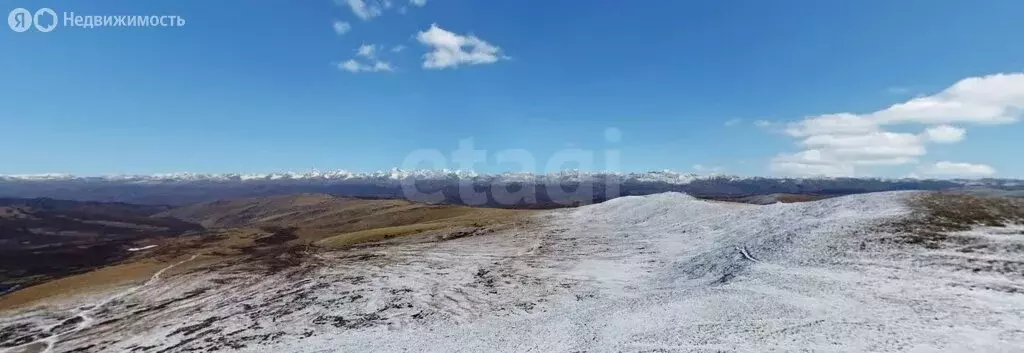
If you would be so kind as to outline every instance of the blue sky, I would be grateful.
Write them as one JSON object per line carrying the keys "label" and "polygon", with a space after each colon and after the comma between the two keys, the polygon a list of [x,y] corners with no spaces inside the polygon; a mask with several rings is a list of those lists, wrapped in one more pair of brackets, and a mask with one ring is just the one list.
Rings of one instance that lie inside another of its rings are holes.
{"label": "blue sky", "polygon": [[[272,1],[6,1],[7,9],[51,7],[61,15],[177,15],[187,20],[183,27],[121,28],[81,28],[58,26],[52,33],[0,31],[2,84],[0,111],[0,174],[59,172],[86,175],[180,172],[261,172],[340,169],[360,171],[402,167],[412,152],[432,148],[449,155],[466,138],[489,157],[473,167],[482,173],[523,168],[495,162],[496,152],[524,148],[538,161],[534,171],[549,171],[544,162],[566,149],[592,150],[601,161],[606,150],[620,150],[620,171],[671,170],[755,175],[960,176],[1024,177],[1024,163],[1019,162],[1024,125],[1017,121],[1024,104],[1024,48],[1017,37],[1024,32],[1024,2],[1010,0],[979,3],[922,1],[643,1],[503,1],[427,0],[422,7],[402,0],[390,2],[349,0]],[[605,139],[608,128],[622,132],[618,142]]]}

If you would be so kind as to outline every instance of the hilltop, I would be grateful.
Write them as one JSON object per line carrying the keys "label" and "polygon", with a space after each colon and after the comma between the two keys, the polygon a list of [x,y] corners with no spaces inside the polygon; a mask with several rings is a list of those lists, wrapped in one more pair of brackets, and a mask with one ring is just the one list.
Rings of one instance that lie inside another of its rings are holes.
{"label": "hilltop", "polygon": [[[167,352],[190,351],[286,352],[381,351],[561,351],[722,350],[752,352],[805,350],[924,351],[1011,351],[1024,344],[1023,288],[1024,206],[1020,200],[942,193],[905,191],[842,196],[815,201],[761,205],[703,200],[681,193],[629,196],[578,208],[516,213],[528,219],[484,232],[447,237],[427,232],[351,246],[302,248],[287,266],[268,267],[265,260],[215,261],[219,255],[197,248],[189,249],[137,281],[21,307],[0,319],[0,345],[33,350],[52,346],[62,350]],[[286,225],[310,222],[316,230],[325,225],[308,208],[318,204],[358,213],[377,207],[321,195],[296,195],[288,197],[228,201],[164,211],[211,227],[256,224]],[[434,207],[399,203],[381,207],[424,209]],[[298,229],[285,243],[303,239]]]}

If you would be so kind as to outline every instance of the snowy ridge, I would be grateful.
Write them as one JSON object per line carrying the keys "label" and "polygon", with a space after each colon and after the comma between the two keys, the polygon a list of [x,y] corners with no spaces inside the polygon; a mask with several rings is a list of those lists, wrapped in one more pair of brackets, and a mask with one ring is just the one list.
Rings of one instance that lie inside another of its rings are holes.
{"label": "snowy ridge", "polygon": [[581,181],[586,180],[602,181],[610,179],[644,182],[661,182],[675,184],[685,184],[700,178],[719,178],[723,176],[700,176],[696,174],[666,171],[635,173],[563,171],[546,174],[520,173],[480,174],[472,171],[452,170],[413,170],[391,169],[371,172],[351,172],[346,170],[244,174],[240,173],[207,174],[186,172],[165,174],[139,175],[81,176],[57,173],[12,175],[0,175],[0,180],[13,181],[98,181],[121,182],[218,182],[241,181],[354,181],[377,182],[395,182],[412,179],[417,180],[468,180],[518,182],[557,180]]}
{"label": "snowy ridge", "polygon": [[[701,175],[694,173],[672,171],[668,170],[641,172],[589,172],[570,170],[544,174],[523,172],[513,173],[483,174],[471,171],[442,169],[438,170],[419,169],[415,170],[391,169],[369,172],[354,172],[345,170],[265,173],[191,173],[187,172],[162,174],[134,175],[81,176],[59,173],[0,175],[0,181],[75,181],[159,183],[168,182],[235,182],[258,181],[323,181],[354,182],[398,182],[407,180],[436,181],[468,180],[490,182],[519,182],[574,181],[660,183],[683,185],[702,180],[729,181],[758,180],[787,180],[797,182],[805,180],[870,180],[890,182],[925,180],[945,180],[941,179],[895,178],[815,177],[749,177],[720,174]],[[951,179],[963,185],[1004,185],[1010,187],[1024,185],[1024,181],[1009,179]]]}
{"label": "snowy ridge", "polygon": [[[62,352],[84,347],[103,352],[119,352],[144,347],[144,351],[307,352],[366,351],[481,352],[542,351],[546,352],[697,351],[766,352],[819,351],[922,352],[1011,352],[1024,344],[1024,297],[1019,274],[952,266],[950,250],[910,247],[879,241],[889,234],[883,224],[912,216],[907,200],[918,192],[889,192],[838,197],[814,202],[761,206],[700,200],[681,193],[629,196],[574,209],[541,212],[530,226],[439,242],[433,237],[396,238],[384,244],[316,254],[316,264],[264,276],[244,266],[191,271],[144,286],[95,312],[97,324],[63,336],[53,346]],[[0,318],[0,326],[51,327],[65,316],[59,304]],[[1024,246],[1021,227],[981,228],[959,234],[997,242],[1003,251]],[[1019,251],[985,254],[1015,263],[1024,259]],[[956,253],[961,261],[977,262],[978,253]]]}
{"label": "snowy ridge", "polygon": [[[531,207],[548,208],[563,205],[597,203],[625,195],[644,195],[668,192],[683,192],[701,198],[731,198],[754,202],[761,202],[751,196],[762,195],[770,202],[778,196],[793,195],[836,195],[905,190],[955,190],[988,195],[1024,197],[1024,182],[1006,179],[942,180],[821,177],[794,178],[747,177],[724,175],[706,175],[669,171],[658,171],[635,173],[567,171],[545,174],[523,173],[482,174],[470,171],[450,170],[412,170],[392,169],[373,172],[321,171],[257,174],[202,174],[188,173],[83,177],[63,174],[0,176],[0,197],[19,198],[48,198],[87,201],[101,201],[146,204],[179,205],[225,199],[308,193],[317,193],[345,197],[402,198],[420,202],[439,202],[480,206],[480,199],[489,207],[520,207],[503,203],[518,185],[531,185],[537,187],[524,189],[531,198],[522,201]],[[485,193],[486,199],[464,191],[467,186]],[[422,199],[421,195],[436,195],[440,198]],[[566,195],[567,190],[577,190]]]}

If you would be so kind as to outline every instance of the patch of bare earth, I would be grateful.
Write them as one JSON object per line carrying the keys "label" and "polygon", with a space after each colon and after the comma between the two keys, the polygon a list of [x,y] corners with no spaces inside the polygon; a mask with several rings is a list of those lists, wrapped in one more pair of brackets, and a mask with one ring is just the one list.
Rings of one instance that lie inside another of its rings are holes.
{"label": "patch of bare earth", "polygon": [[1024,293],[1024,284],[1019,280],[1024,279],[1024,200],[1020,199],[935,192],[918,194],[907,201],[915,212],[913,216],[884,226],[887,235],[877,240],[884,245],[897,245],[906,249],[905,256],[921,266],[938,266],[954,272],[1000,279],[998,284],[988,280],[978,288],[1013,293]]}
{"label": "patch of bare earth", "polygon": [[908,202],[916,212],[914,216],[889,225],[898,235],[890,240],[907,244],[916,244],[932,249],[947,248],[951,246],[968,245],[975,243],[977,239],[956,236],[956,232],[968,231],[977,227],[1003,227],[1024,224],[1024,200],[1018,199],[969,195],[965,194],[933,192],[920,194],[910,198]]}

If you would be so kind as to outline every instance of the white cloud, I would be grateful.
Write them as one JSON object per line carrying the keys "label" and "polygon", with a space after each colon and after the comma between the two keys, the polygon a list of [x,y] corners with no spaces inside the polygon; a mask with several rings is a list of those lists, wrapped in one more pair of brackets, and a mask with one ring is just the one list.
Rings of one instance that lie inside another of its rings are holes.
{"label": "white cloud", "polygon": [[362,63],[354,59],[351,59],[338,65],[339,69],[353,73],[366,72],[389,72],[393,71],[392,65],[386,62],[377,60],[370,64]]}
{"label": "white cloud", "polygon": [[355,51],[357,57],[338,64],[338,68],[342,70],[354,73],[367,72],[392,72],[394,69],[389,62],[381,60],[378,56],[384,45],[366,44],[361,44]]}
{"label": "white cloud", "polygon": [[[881,110],[865,114],[839,113],[813,116],[788,124],[785,133],[799,140],[798,145],[804,148],[802,152],[778,154],[771,162],[772,170],[789,174],[841,175],[854,175],[862,166],[890,166],[917,163],[918,158],[927,154],[926,145],[930,143],[954,143],[962,141],[966,135],[966,129],[947,124],[954,123],[1002,124],[1017,122],[1024,113],[1024,73],[990,75],[964,79],[934,95],[917,97]],[[887,132],[884,126],[916,124],[928,126],[919,134]],[[767,126],[768,122],[757,124]]]}
{"label": "white cloud", "polygon": [[795,153],[781,153],[772,160],[772,170],[786,174],[807,175],[852,176],[856,174],[858,167],[892,166],[916,163],[918,158],[926,154],[927,133],[916,134],[881,131],[873,131],[853,133],[858,128],[852,128],[848,125],[842,125],[842,128],[831,130],[840,132],[808,135],[797,143],[806,150]]}
{"label": "white cloud", "polygon": [[406,49],[406,46],[402,45],[397,45],[393,47],[392,46],[391,51],[396,53],[401,52]]}
{"label": "white cloud", "polygon": [[855,176],[857,167],[869,167],[902,165],[917,162],[914,150],[895,147],[876,147],[865,149],[852,149],[832,150],[812,149],[790,154],[780,153],[771,160],[770,166],[772,171],[794,175],[835,176]]}
{"label": "white cloud", "polygon": [[924,175],[939,176],[989,176],[995,174],[996,170],[989,165],[981,164],[962,163],[946,161],[941,161],[920,169],[917,172]]}
{"label": "white cloud", "polygon": [[409,0],[409,3],[414,6],[418,7],[422,7],[426,5],[427,1],[428,0]]}
{"label": "white cloud", "polygon": [[884,109],[865,116],[881,124],[908,123],[933,124],[954,123],[958,122],[969,123],[995,124],[1012,123],[1019,119],[1024,108],[1024,73],[1013,73],[1009,74],[999,74],[963,79],[939,93],[929,96],[918,97],[903,103],[896,104]]}
{"label": "white cloud", "polygon": [[845,113],[824,115],[808,118],[800,122],[789,124],[785,133],[795,137],[803,137],[821,134],[850,134],[871,133],[879,130],[878,125],[874,122],[856,115]]}
{"label": "white cloud", "polygon": [[333,28],[336,34],[341,35],[343,35],[347,33],[351,30],[351,26],[348,22],[342,21],[334,21],[333,24]]}
{"label": "white cloud", "polygon": [[373,71],[386,71],[390,72],[394,70],[390,64],[390,63],[385,62],[381,61],[375,61],[373,68]]}
{"label": "white cloud", "polygon": [[780,154],[772,159],[771,168],[774,171],[786,174],[803,175],[830,176],[853,175],[853,166],[836,163],[829,158],[823,156],[821,150],[806,150],[797,153],[789,154]]}
{"label": "white cloud", "polygon": [[433,23],[430,28],[417,34],[417,41],[431,48],[431,51],[424,55],[425,60],[423,64],[424,68],[432,69],[455,68],[462,64],[474,65],[494,63],[503,59],[508,59],[501,52],[500,48],[472,35],[462,36],[443,29]]}
{"label": "white cloud", "polygon": [[855,164],[876,164],[872,161],[899,159],[908,160],[926,153],[922,140],[918,135],[903,133],[881,132],[874,132],[860,135],[819,135],[811,136],[803,140],[801,144],[809,149],[815,149],[826,151],[826,155],[831,156],[833,161]]}
{"label": "white cloud", "polygon": [[718,166],[705,166],[701,164],[695,164],[694,166],[693,164],[693,169],[698,172],[712,173],[716,173],[720,172],[723,168]]}
{"label": "white cloud", "polygon": [[353,59],[344,62],[340,64],[339,63],[339,68],[350,72],[357,72],[361,71],[362,65],[362,64]]}
{"label": "white cloud", "polygon": [[938,125],[940,126],[931,127],[925,130],[924,137],[928,139],[929,141],[937,143],[955,143],[963,140],[967,130],[949,125]]}
{"label": "white cloud", "polygon": [[383,13],[383,10],[379,4],[372,0],[369,4],[363,0],[337,0],[335,2],[349,7],[356,16],[363,20],[369,20],[379,16]]}
{"label": "white cloud", "polygon": [[356,55],[371,59],[375,58],[378,47],[377,45],[369,44],[362,44],[356,51]]}
{"label": "white cloud", "polygon": [[728,127],[732,127],[737,125],[743,122],[743,120],[741,119],[736,118],[728,120],[724,123],[724,126]]}
{"label": "white cloud", "polygon": [[858,167],[892,166],[916,163],[918,158],[926,154],[925,144],[928,140],[925,133],[919,134],[874,131],[865,133],[841,133],[810,135],[798,142],[806,150],[795,153],[781,153],[772,160],[772,170],[786,174],[805,175],[854,176]]}

